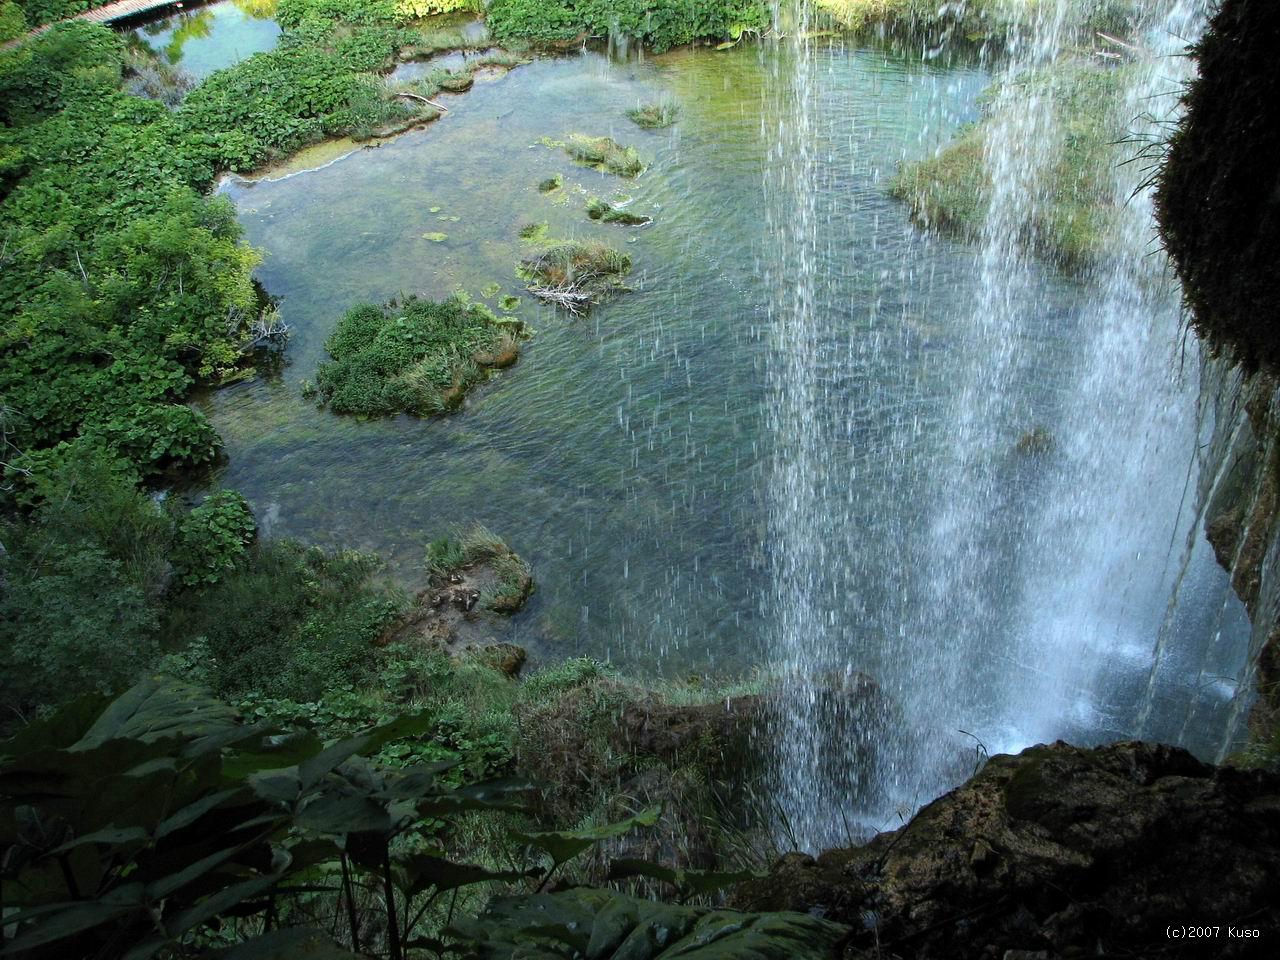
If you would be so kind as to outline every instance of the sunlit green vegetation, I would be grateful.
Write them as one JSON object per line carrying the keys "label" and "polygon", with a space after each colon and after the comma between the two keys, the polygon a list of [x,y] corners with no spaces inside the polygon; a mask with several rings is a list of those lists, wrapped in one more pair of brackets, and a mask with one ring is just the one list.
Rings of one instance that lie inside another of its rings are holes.
{"label": "sunlit green vegetation", "polygon": [[816,0],[817,9],[839,26],[855,31],[878,28],[912,31],[952,30],[965,39],[1002,41],[1011,32],[1026,32],[1039,20],[1056,17],[1062,12],[1067,26],[1085,33],[1101,30],[1124,35],[1132,29],[1142,11],[1140,0],[1071,0],[1063,10],[1060,0],[972,0],[959,4],[938,3],[934,0]]}
{"label": "sunlit green vegetation", "polygon": [[562,44],[592,36],[605,37],[611,35],[631,38],[659,51],[705,39],[720,41],[736,40],[746,33],[762,33],[770,24],[770,6],[762,0],[590,0],[583,2],[568,0],[493,0],[485,16],[495,38],[501,42],[520,41],[548,45]]}
{"label": "sunlit green vegetation", "polygon": [[644,171],[644,162],[634,147],[624,146],[607,136],[597,137],[580,134],[571,134],[564,146],[565,152],[578,163],[605,172],[632,179]]}

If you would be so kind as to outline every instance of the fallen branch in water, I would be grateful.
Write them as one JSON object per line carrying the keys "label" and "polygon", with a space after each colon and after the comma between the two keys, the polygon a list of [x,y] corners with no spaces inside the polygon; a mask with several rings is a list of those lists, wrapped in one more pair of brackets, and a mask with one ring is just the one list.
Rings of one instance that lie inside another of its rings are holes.
{"label": "fallen branch in water", "polygon": [[424,96],[409,92],[402,91],[395,94],[396,96],[413,99],[422,102],[443,113],[448,113],[448,108],[431,100]]}
{"label": "fallen branch in water", "polygon": [[574,284],[563,284],[556,286],[532,286],[528,288],[528,292],[540,299],[568,310],[572,315],[577,316],[586,311],[594,301],[590,293],[582,291]]}

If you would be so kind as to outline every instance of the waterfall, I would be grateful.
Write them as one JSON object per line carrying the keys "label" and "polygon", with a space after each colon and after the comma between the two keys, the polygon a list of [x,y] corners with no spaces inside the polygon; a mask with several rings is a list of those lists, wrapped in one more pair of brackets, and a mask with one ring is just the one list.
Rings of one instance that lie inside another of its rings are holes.
{"label": "waterfall", "polygon": [[[1079,39],[1075,0],[1051,0],[1000,44],[983,154],[992,198],[980,238],[966,316],[939,411],[941,442],[926,447],[918,421],[894,419],[896,430],[869,440],[859,431],[853,391],[876,400],[878,385],[861,381],[839,328],[849,321],[825,295],[832,252],[824,247],[818,93],[821,78],[807,3],[775,15],[775,32],[785,35],[764,122],[771,149],[764,185],[769,243],[764,273],[778,296],[769,306],[769,426],[775,445],[767,486],[772,589],[765,603],[782,691],[772,734],[781,827],[802,848],[819,849],[890,825],[968,775],[982,753],[1010,752],[1059,737],[1084,742],[1142,736],[1187,744],[1211,760],[1241,702],[1248,625],[1201,533],[1205,458],[1214,423],[1197,404],[1201,361],[1181,326],[1179,290],[1157,245],[1144,163],[1123,163],[1167,131],[1191,62],[1181,53],[1202,27],[1208,0],[1172,0],[1150,5],[1130,44],[1099,38],[1124,83],[1118,118],[1131,133],[1107,172],[1116,213],[1106,235],[1105,252],[1070,289],[1070,307],[1044,300],[1053,270],[1039,255],[1035,225],[1050,211],[1050,178],[1066,138],[1054,73]],[[879,505],[906,505],[895,528],[876,523]],[[864,673],[885,693],[884,701],[868,697]],[[1019,436],[1031,437],[1030,451],[1017,452]]]}

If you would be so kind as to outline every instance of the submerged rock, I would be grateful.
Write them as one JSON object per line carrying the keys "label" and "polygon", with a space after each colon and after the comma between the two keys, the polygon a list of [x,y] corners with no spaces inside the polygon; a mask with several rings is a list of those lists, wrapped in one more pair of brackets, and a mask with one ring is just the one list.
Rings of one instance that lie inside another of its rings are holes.
{"label": "submerged rock", "polygon": [[1036,456],[1047,454],[1054,448],[1054,438],[1045,427],[1038,425],[1021,435],[1015,445],[1016,452],[1023,455]]}
{"label": "submerged rock", "polygon": [[[794,854],[776,863],[767,879],[742,885],[732,898],[737,908],[809,910],[856,928],[845,957],[1002,957],[1043,953],[1046,957],[1182,955],[1240,957],[1261,955],[1258,937],[1274,938],[1280,915],[1280,777],[1205,765],[1180,748],[1131,741],[1088,750],[1060,742],[992,758],[976,777],[922,809],[904,828],[879,835],[864,846],[829,851],[816,858]],[[1202,939],[1170,939],[1169,928],[1216,925],[1217,935]]]}
{"label": "submerged rock", "polygon": [[587,202],[586,211],[590,219],[609,223],[614,223],[626,226],[643,226],[652,222],[652,218],[642,215],[632,214],[596,197],[592,197]]}

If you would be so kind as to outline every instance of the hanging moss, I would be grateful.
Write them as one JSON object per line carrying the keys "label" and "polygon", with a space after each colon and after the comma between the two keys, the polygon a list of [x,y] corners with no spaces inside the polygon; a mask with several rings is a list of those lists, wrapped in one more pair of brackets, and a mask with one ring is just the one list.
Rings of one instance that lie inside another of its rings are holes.
{"label": "hanging moss", "polygon": [[1230,356],[1249,370],[1280,365],[1280,340],[1276,336],[1276,306],[1280,301],[1280,276],[1276,269],[1280,249],[1280,77],[1275,58],[1280,45],[1280,4],[1225,0],[1194,53],[1201,72],[1185,95],[1186,114],[1171,138],[1157,182],[1156,209],[1163,240],[1180,277],[1194,327],[1214,351]]}

